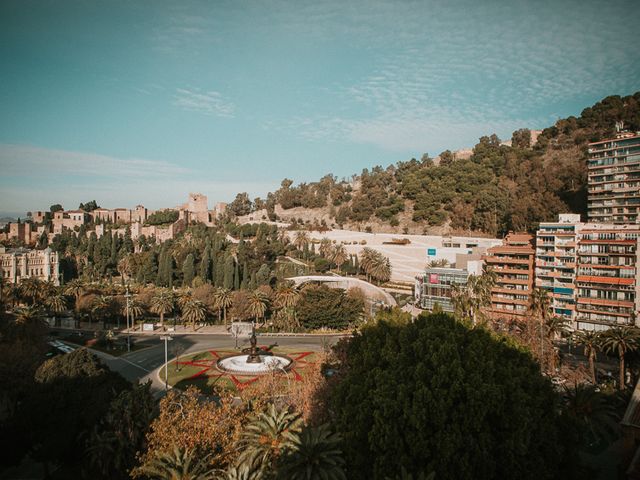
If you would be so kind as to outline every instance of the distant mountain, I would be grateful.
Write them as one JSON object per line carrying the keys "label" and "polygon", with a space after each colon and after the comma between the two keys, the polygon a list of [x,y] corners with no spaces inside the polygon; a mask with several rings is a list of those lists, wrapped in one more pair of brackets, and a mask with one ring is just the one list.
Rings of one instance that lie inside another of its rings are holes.
{"label": "distant mountain", "polygon": [[290,179],[282,180],[281,189],[251,203],[244,193],[229,205],[229,212],[238,215],[252,214],[257,219],[263,216],[284,221],[322,222],[348,228],[366,228],[375,231],[401,231],[439,233],[457,233],[470,232],[494,235],[503,234],[510,230],[523,231],[535,229],[541,221],[553,221],[560,212],[572,212],[586,215],[587,195],[587,143],[615,136],[616,123],[621,121],[629,131],[640,131],[640,92],[625,97],[611,96],[583,110],[580,116],[558,120],[554,125],[532,135],[527,128],[514,132],[511,139],[503,143],[495,134],[482,137],[472,151],[455,154],[447,150],[438,155],[438,166],[426,155],[384,167],[379,166],[364,170],[349,181],[340,181],[330,174],[315,182],[294,185]]}

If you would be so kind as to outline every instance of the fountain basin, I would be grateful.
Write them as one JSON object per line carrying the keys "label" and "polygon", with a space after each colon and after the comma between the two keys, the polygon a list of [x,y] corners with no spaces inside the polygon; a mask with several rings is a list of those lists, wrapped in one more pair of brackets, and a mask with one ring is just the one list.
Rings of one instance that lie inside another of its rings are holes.
{"label": "fountain basin", "polygon": [[249,355],[243,354],[241,355],[235,355],[223,358],[217,361],[217,368],[222,371],[239,375],[260,375],[284,369],[285,371],[292,365],[293,361],[289,358],[277,355],[259,355],[261,362],[257,363],[248,363]]}

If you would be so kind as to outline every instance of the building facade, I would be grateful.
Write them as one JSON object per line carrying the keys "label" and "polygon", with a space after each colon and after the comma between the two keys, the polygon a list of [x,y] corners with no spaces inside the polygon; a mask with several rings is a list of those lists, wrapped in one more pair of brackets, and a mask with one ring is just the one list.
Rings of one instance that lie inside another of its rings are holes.
{"label": "building facade", "polygon": [[36,278],[43,281],[50,281],[59,286],[59,261],[58,254],[49,248],[43,250],[17,249],[8,249],[0,246],[0,274],[4,280],[10,283],[19,283],[26,278]]}
{"label": "building facade", "polygon": [[576,328],[588,330],[604,330],[613,326],[638,324],[637,314],[640,309],[639,298],[638,265],[640,225],[585,224],[579,233],[578,250],[578,269],[576,279],[577,294],[576,315]]}
{"label": "building facade", "polygon": [[575,281],[576,275],[577,247],[578,233],[583,225],[578,214],[560,214],[558,222],[547,222],[541,223],[537,232],[536,239],[535,286],[547,291],[551,300],[551,306],[552,314],[574,322],[576,317],[576,290]]}
{"label": "building facade", "polygon": [[535,261],[534,236],[527,234],[521,234],[509,233],[505,238],[502,245],[490,248],[484,258],[486,268],[496,273],[496,283],[491,293],[491,302],[490,315],[494,318],[516,320],[525,318],[530,304],[530,298],[534,284],[534,265]]}
{"label": "building facade", "polygon": [[467,270],[455,268],[427,268],[423,275],[416,277],[415,296],[418,304],[420,308],[432,311],[437,304],[445,312],[454,312],[454,307],[452,301],[453,285],[466,285],[470,274]]}
{"label": "building facade", "polygon": [[618,138],[589,143],[588,176],[588,216],[590,222],[624,224],[637,223],[639,218],[640,200],[640,134],[618,134]]}

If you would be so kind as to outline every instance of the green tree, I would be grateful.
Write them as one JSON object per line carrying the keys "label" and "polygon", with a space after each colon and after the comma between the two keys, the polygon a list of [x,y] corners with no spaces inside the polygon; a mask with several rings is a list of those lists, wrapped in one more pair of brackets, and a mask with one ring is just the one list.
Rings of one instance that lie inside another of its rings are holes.
{"label": "green tree", "polygon": [[85,349],[81,348],[67,354],[58,356],[44,362],[36,372],[35,377],[36,384],[29,396],[24,399],[16,418],[21,430],[25,434],[31,457],[44,463],[46,471],[50,463],[54,462],[68,465],[77,464],[84,454],[82,435],[92,429],[108,411],[111,402],[119,393],[127,388],[127,382],[118,374],[112,371]]}
{"label": "green tree", "polygon": [[325,328],[344,329],[351,325],[359,324],[364,307],[363,299],[348,295],[342,289],[332,289],[324,285],[306,287],[302,290],[300,300],[297,306],[298,319],[304,327],[313,329],[318,328]]}
{"label": "green tree", "polygon": [[348,468],[347,477],[355,479],[394,477],[403,465],[414,476],[425,470],[435,472],[435,478],[475,479],[479,478],[528,479],[570,477],[574,470],[576,431],[557,407],[557,396],[549,380],[543,376],[528,354],[520,351],[507,340],[495,337],[484,329],[470,329],[447,314],[422,315],[413,323],[394,327],[383,321],[365,329],[346,344],[338,382],[331,395],[330,405],[335,426],[344,439],[343,445]]}
{"label": "green tree", "polygon": [[87,475],[107,479],[129,479],[129,472],[136,464],[136,454],[146,446],[145,436],[154,415],[155,404],[150,388],[151,382],[141,385],[135,385],[129,390],[125,390],[112,400],[108,411],[99,424],[94,427],[86,444],[87,460]]}

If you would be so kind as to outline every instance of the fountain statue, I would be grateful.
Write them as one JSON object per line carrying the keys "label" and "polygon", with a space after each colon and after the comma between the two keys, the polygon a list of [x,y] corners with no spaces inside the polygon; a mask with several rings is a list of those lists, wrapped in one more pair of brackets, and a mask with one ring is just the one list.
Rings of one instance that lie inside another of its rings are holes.
{"label": "fountain statue", "polygon": [[290,368],[293,362],[289,357],[274,354],[263,350],[257,346],[257,339],[254,326],[252,329],[252,334],[250,338],[250,347],[242,350],[242,354],[236,355],[232,355],[222,358],[217,361],[217,368],[222,371],[232,373],[238,375],[260,375],[275,371],[285,371]]}
{"label": "fountain statue", "polygon": [[258,363],[262,363],[262,359],[260,354],[260,350],[257,346],[257,339],[255,333],[255,324],[252,330],[252,334],[250,338],[250,348],[241,350],[247,354],[247,358],[246,362],[254,364]]}

